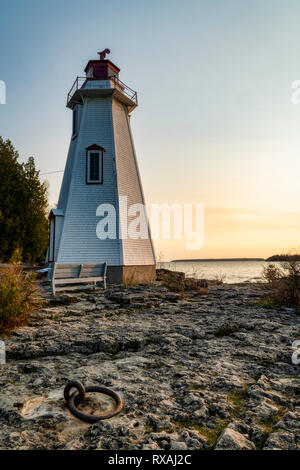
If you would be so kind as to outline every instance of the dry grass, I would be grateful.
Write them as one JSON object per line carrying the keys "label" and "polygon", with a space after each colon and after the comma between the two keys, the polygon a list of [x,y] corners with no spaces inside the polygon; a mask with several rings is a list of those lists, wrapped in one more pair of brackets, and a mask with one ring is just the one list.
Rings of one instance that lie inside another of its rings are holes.
{"label": "dry grass", "polygon": [[300,261],[291,260],[283,263],[281,267],[271,263],[263,269],[262,277],[266,281],[267,291],[264,296],[264,301],[271,304],[277,305],[294,306],[298,307],[300,304]]}
{"label": "dry grass", "polygon": [[30,312],[41,305],[37,289],[34,284],[35,275],[32,273],[25,275],[20,267],[16,266],[11,266],[11,267],[0,270],[0,334],[6,336],[15,328],[28,322]]}
{"label": "dry grass", "polygon": [[215,274],[214,281],[213,279],[214,284],[219,285],[220,285],[224,284],[226,276],[222,272]]}
{"label": "dry grass", "polygon": [[122,290],[123,289],[126,289],[132,287],[133,287],[141,283],[142,282],[138,282],[138,276],[135,275],[135,273],[131,273],[126,275],[126,279],[124,281],[121,285]]}

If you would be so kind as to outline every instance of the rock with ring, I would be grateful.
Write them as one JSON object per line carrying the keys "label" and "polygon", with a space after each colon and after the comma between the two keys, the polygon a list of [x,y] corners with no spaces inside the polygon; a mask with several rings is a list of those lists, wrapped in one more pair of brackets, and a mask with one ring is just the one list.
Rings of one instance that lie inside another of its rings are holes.
{"label": "rock with ring", "polygon": [[[71,413],[77,418],[84,421],[89,423],[93,423],[97,422],[101,420],[108,419],[118,414],[122,411],[123,407],[123,403],[121,398],[119,394],[114,391],[109,389],[105,387],[95,386],[90,386],[84,387],[81,382],[72,380],[68,382],[64,390],[64,397],[68,408]],[[91,393],[100,393],[108,396],[112,398],[114,402],[114,406],[112,410],[106,414],[100,415],[96,415],[86,414],[77,409],[78,405],[85,401],[86,393]],[[74,388],[76,389],[71,395],[69,391]]]}

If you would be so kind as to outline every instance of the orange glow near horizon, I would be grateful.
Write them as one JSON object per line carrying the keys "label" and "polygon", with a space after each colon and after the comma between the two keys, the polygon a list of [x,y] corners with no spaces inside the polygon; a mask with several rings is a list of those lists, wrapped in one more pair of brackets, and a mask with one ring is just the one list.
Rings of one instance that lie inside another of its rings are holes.
{"label": "orange glow near horizon", "polygon": [[154,240],[156,255],[159,261],[169,261],[177,259],[234,258],[250,257],[257,258],[266,258],[274,254],[285,253],[296,249],[299,253],[300,213],[292,212],[252,212],[237,208],[207,207],[205,211],[205,235],[203,248],[196,251],[188,251],[185,247],[185,240]]}

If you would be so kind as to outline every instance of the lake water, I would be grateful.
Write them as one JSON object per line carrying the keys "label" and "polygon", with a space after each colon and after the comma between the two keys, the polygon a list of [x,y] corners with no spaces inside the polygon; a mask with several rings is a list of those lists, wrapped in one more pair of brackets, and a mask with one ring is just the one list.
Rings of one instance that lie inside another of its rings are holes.
{"label": "lake water", "polygon": [[[208,280],[212,280],[221,276],[226,283],[253,282],[257,282],[261,280],[262,269],[269,264],[269,262],[261,261],[228,261],[216,260],[214,261],[188,261],[164,263],[159,263],[161,267],[172,270],[184,272],[187,277],[203,278]],[[281,263],[272,263],[276,265]]]}

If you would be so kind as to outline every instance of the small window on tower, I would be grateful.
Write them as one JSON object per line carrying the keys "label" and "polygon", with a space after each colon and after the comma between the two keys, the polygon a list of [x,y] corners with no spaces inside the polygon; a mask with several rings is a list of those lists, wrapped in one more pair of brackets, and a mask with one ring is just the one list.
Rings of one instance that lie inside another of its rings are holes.
{"label": "small window on tower", "polygon": [[77,134],[78,120],[78,108],[76,105],[73,109],[73,123],[72,136],[75,136]]}
{"label": "small window on tower", "polygon": [[89,181],[92,182],[99,182],[100,180],[100,156],[99,152],[90,152],[89,157]]}
{"label": "small window on tower", "polygon": [[87,149],[87,158],[86,165],[87,175],[86,180],[87,184],[103,184],[103,149],[96,145],[94,145]]}

